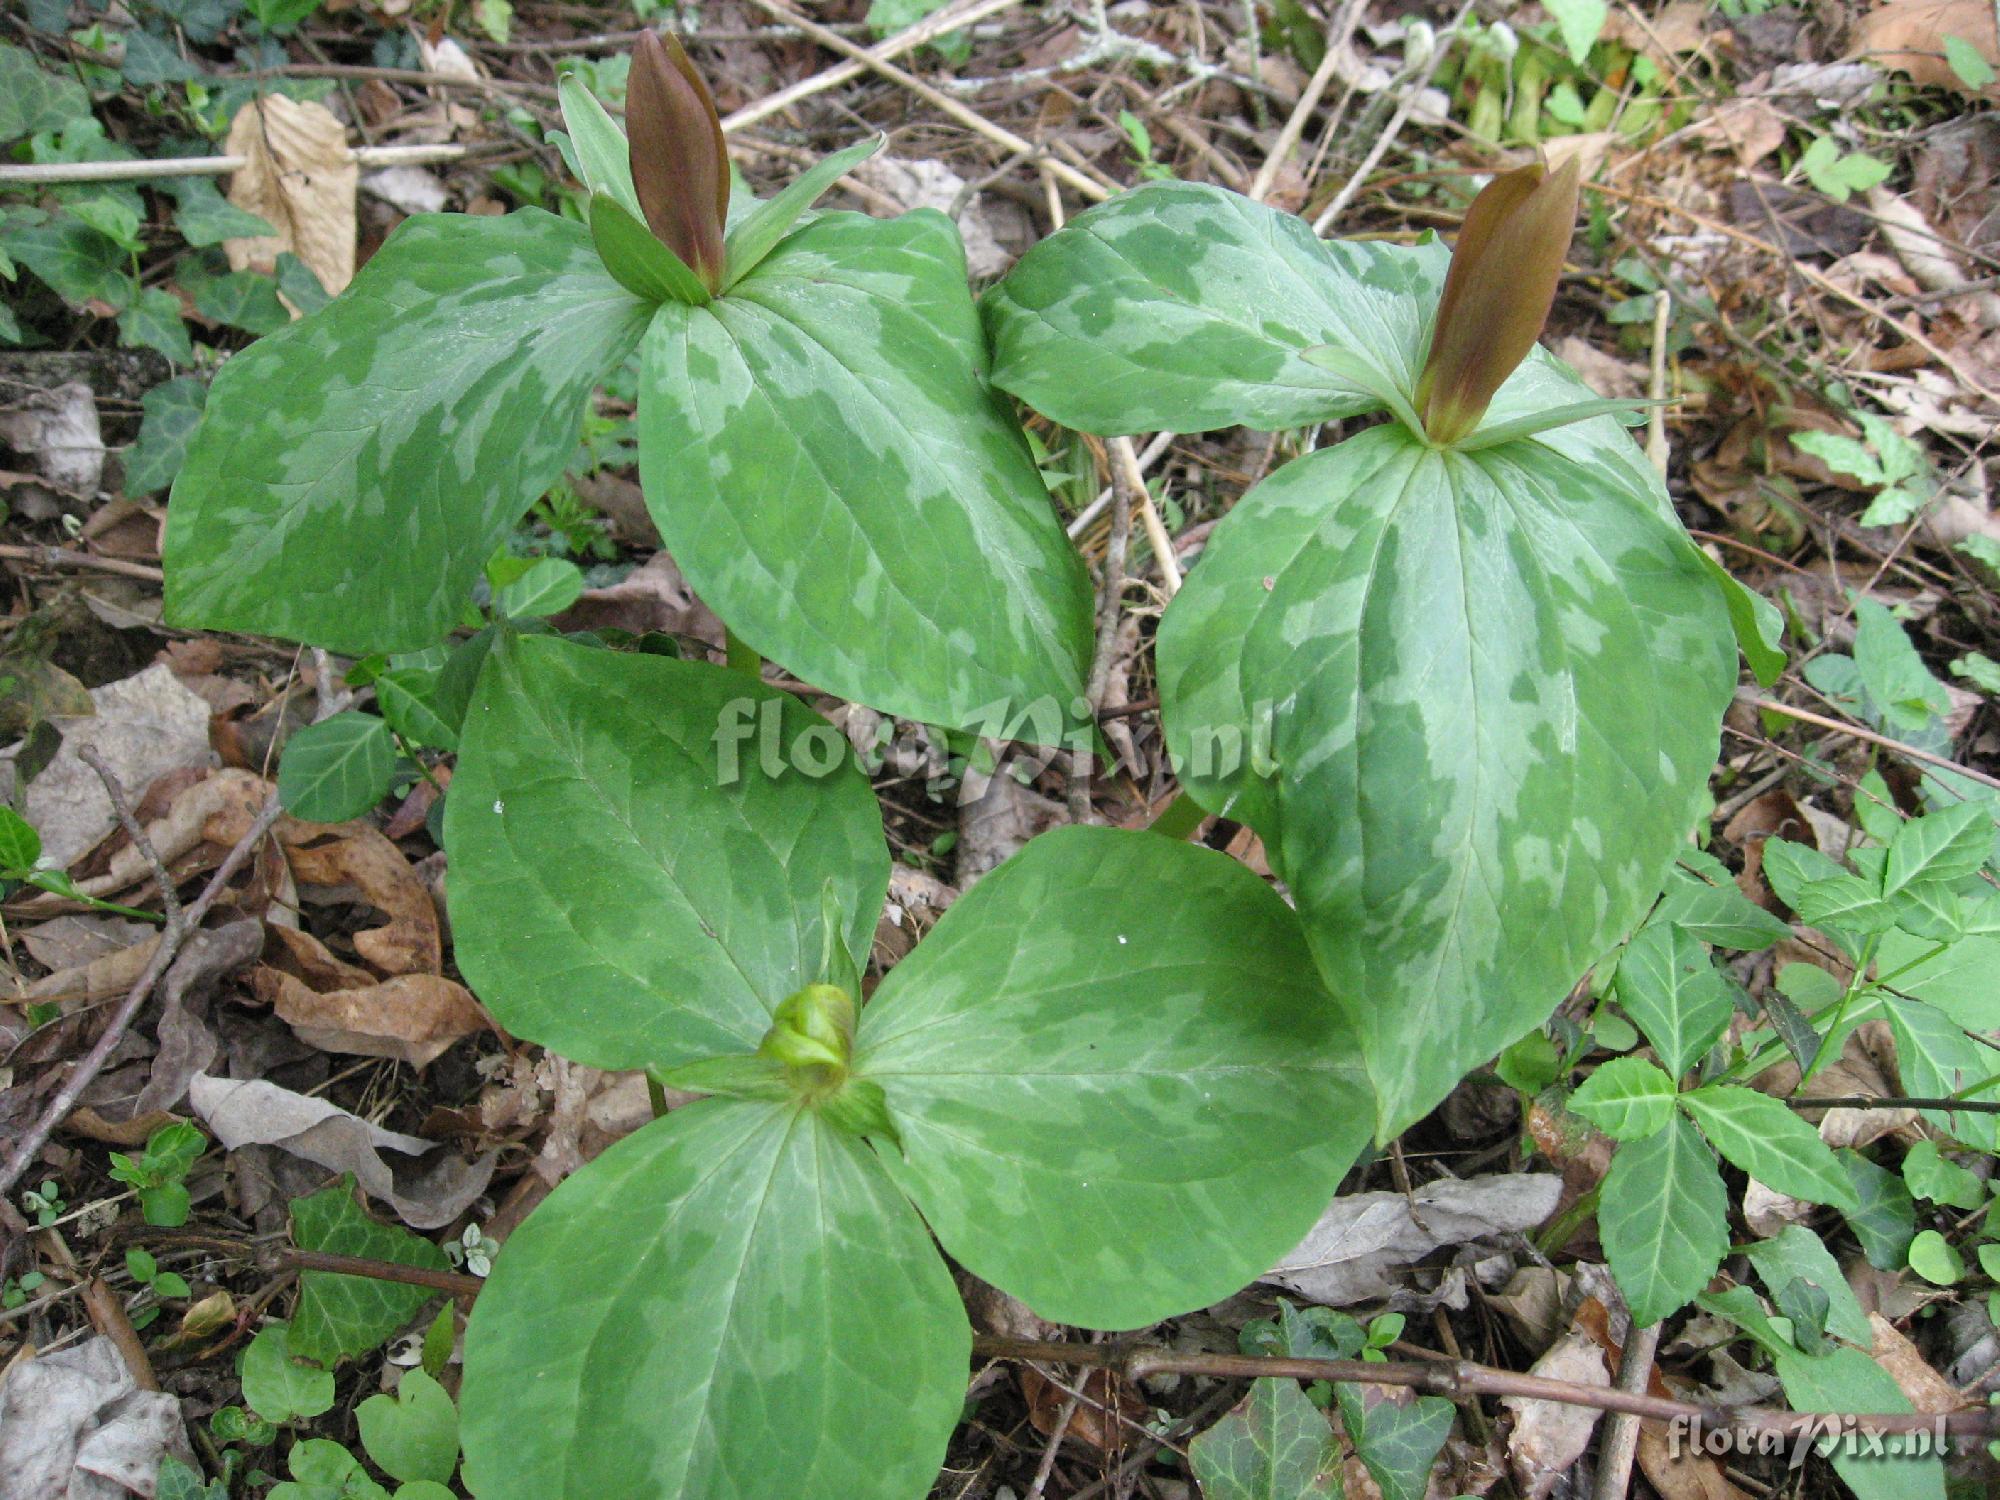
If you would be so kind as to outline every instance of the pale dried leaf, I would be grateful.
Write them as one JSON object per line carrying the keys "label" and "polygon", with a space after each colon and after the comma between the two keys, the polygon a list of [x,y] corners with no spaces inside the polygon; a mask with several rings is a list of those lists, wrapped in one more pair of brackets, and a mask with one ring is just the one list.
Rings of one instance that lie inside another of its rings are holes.
{"label": "pale dried leaf", "polygon": [[383,926],[357,931],[351,939],[358,954],[384,975],[440,973],[442,951],[440,926],[429,891],[399,849],[378,830],[359,824],[342,825],[341,836],[327,842],[289,847],[288,856],[294,877],[317,901],[361,900],[389,918]]}
{"label": "pale dried leaf", "polygon": [[294,976],[266,966],[254,976],[256,990],[308,1045],[343,1054],[392,1058],[420,1068],[434,1060],[458,1040],[485,1027],[485,1018],[468,990],[457,983],[434,974],[407,974],[359,987],[317,991]]}
{"label": "pale dried leaf", "polygon": [[[1509,1462],[1519,1489],[1530,1500],[1543,1500],[1586,1450],[1602,1413],[1593,1408],[1505,1396],[1500,1403],[1514,1412],[1515,1420],[1507,1445]],[[1591,1334],[1576,1329],[1566,1334],[1534,1363],[1531,1375],[1586,1385],[1609,1387],[1612,1379],[1602,1349]]]}
{"label": "pale dried leaf", "polygon": [[[1861,24],[1862,44],[1869,56],[1881,66],[1905,72],[1919,84],[1946,88],[1977,98],[1981,92],[1970,89],[1944,59],[1944,39],[1954,35],[1971,44],[1992,67],[2000,68],[2000,45],[1996,45],[1996,17],[1989,0],[1888,0],[1864,17]],[[1986,85],[1985,98],[2000,98],[2000,81]]]}
{"label": "pale dried leaf", "polygon": [[125,1500],[133,1494],[151,1495],[162,1456],[170,1454],[194,1465],[177,1397],[161,1392],[140,1390],[111,1338],[99,1335],[80,1345],[14,1361],[0,1381],[0,1494],[22,1500]]}
{"label": "pale dried leaf", "polygon": [[344,127],[324,106],[270,94],[244,104],[232,124],[226,150],[247,159],[245,168],[233,175],[228,197],[235,205],[264,219],[276,230],[275,235],[226,240],[223,248],[233,269],[273,270],[278,256],[290,250],[313,272],[329,293],[338,294],[351,282],[355,269],[357,168],[347,147]]}

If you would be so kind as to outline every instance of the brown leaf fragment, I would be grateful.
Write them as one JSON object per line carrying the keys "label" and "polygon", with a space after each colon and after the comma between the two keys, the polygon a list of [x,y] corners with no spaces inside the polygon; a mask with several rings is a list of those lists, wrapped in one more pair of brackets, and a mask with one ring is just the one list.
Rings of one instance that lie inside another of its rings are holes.
{"label": "brown leaf fragment", "polygon": [[384,925],[360,930],[353,935],[354,947],[364,960],[384,975],[440,973],[442,956],[441,936],[436,911],[426,886],[397,847],[378,830],[360,825],[344,825],[339,836],[324,842],[294,845],[287,851],[292,870],[301,887],[317,889],[321,900],[355,899],[374,907],[389,919]]}
{"label": "brown leaf fragment", "polygon": [[434,974],[406,974],[360,987],[319,992],[279,969],[263,967],[254,974],[255,991],[307,1043],[335,1053],[392,1058],[418,1068],[427,1065],[457,1041],[484,1027],[485,1019],[469,991],[457,983]]}
{"label": "brown leaf fragment", "polygon": [[[1601,1415],[1597,1409],[1518,1397],[1502,1397],[1501,1404],[1514,1412],[1514,1424],[1507,1443],[1509,1463],[1520,1491],[1530,1500],[1544,1500],[1587,1449]],[[1612,1378],[1601,1346],[1590,1333],[1573,1328],[1536,1361],[1530,1374],[1580,1384],[1609,1387]]]}
{"label": "brown leaf fragment", "polygon": [[272,93],[246,103],[236,115],[227,140],[228,153],[246,157],[246,166],[234,175],[227,197],[233,204],[264,219],[276,231],[275,235],[225,240],[223,248],[233,270],[272,271],[281,252],[296,253],[330,294],[339,294],[351,281],[355,272],[357,167],[347,149],[344,126],[326,107]]}

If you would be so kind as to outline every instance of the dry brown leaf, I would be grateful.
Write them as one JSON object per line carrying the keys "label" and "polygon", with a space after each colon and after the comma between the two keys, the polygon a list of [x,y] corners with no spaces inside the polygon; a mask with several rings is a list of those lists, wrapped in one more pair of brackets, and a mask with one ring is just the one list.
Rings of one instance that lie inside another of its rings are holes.
{"label": "dry brown leaf", "polygon": [[1918,1413],[1948,1414],[1971,1403],[1927,1362],[1911,1341],[1877,1311],[1868,1314],[1873,1339],[1871,1356],[1894,1380]]}
{"label": "dry brown leaf", "polygon": [[2000,82],[1989,83],[1982,92],[1970,89],[1943,58],[1945,39],[1954,35],[1971,44],[1990,65],[2000,69],[2000,43],[1996,43],[1996,18],[1989,0],[1888,0],[1864,17],[1861,26],[1864,50],[1882,67],[1903,71],[1920,84],[1945,88],[1974,97],[2000,98]]}
{"label": "dry brown leaf", "polygon": [[317,992],[298,978],[266,966],[252,976],[256,992],[307,1043],[335,1053],[392,1058],[420,1068],[434,1060],[458,1040],[483,1028],[486,1019],[467,989],[435,974],[405,974],[361,987]]}
{"label": "dry brown leaf", "polygon": [[1715,1458],[1694,1453],[1687,1443],[1671,1444],[1663,1423],[1642,1422],[1638,1436],[1637,1461],[1643,1475],[1664,1500],[1751,1500],[1746,1491],[1731,1483]]}
{"label": "dry brown leaf", "polygon": [[246,167],[233,176],[228,196],[231,203],[266,220],[277,232],[271,236],[225,240],[224,249],[232,269],[272,271],[279,254],[290,250],[313,271],[328,292],[337,295],[351,282],[355,269],[357,168],[348,150],[343,126],[325,107],[272,94],[248,103],[237,113],[226,144],[229,154],[246,157]]}
{"label": "dry brown leaf", "polygon": [[[205,843],[216,847],[216,860],[246,833],[273,789],[268,781],[243,770],[222,769],[187,787],[175,796],[165,816],[147,823],[148,838],[163,861],[178,870],[183,859]],[[128,845],[114,853],[105,874],[77,882],[87,894],[101,898],[113,895],[150,876],[150,864],[137,849]]]}
{"label": "dry brown leaf", "polygon": [[[1511,1396],[1501,1398],[1501,1404],[1513,1411],[1515,1420],[1507,1442],[1509,1463],[1520,1491],[1531,1500],[1543,1500],[1587,1449],[1601,1414],[1597,1409]],[[1608,1388],[1612,1380],[1603,1349],[1590,1333],[1574,1329],[1556,1342],[1530,1369],[1534,1376]]]}
{"label": "dry brown leaf", "polygon": [[385,925],[355,932],[352,943],[363,959],[385,975],[441,972],[441,938],[436,909],[423,882],[394,844],[374,828],[344,824],[338,836],[327,841],[288,848],[288,857],[294,876],[302,887],[320,889],[320,899],[337,899],[348,891],[389,918]]}
{"label": "dry brown leaf", "polygon": [[[1070,1383],[1070,1389],[1082,1393],[1064,1431],[1065,1440],[1076,1442],[1109,1456],[1120,1453],[1134,1430],[1125,1421],[1142,1425],[1151,1408],[1142,1393],[1123,1375],[1101,1368],[1079,1373],[1079,1382]],[[1054,1435],[1070,1396],[1033,1366],[1023,1364],[1018,1372],[1032,1425],[1046,1437]]]}

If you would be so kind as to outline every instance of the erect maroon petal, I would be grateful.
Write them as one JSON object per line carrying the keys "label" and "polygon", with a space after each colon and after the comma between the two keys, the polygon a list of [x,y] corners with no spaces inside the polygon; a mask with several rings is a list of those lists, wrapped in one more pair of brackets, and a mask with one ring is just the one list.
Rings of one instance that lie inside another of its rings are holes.
{"label": "erect maroon petal", "polygon": [[637,39],[627,89],[627,122],[630,159],[635,190],[649,228],[714,290],[720,285],[725,262],[724,235],[729,185],[726,149],[711,96],[678,40],[647,30]]}

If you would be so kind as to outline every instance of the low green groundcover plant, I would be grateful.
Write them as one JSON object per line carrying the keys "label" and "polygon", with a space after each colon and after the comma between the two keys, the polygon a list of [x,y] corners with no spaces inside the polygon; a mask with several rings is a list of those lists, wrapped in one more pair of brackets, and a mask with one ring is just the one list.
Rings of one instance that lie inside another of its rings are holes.
{"label": "low green groundcover plant", "polygon": [[[1575,169],[1504,175],[1475,199],[1457,250],[1318,242],[1297,220],[1216,189],[1160,181],[1093,210],[1037,248],[975,309],[951,222],[809,211],[872,143],[830,157],[766,203],[732,192],[712,101],[678,46],[645,38],[634,57],[626,135],[574,80],[561,89],[572,166],[591,191],[583,224],[538,212],[406,221],[340,298],[232,359],[217,378],[169,505],[167,611],[173,624],[263,631],[357,654],[384,715],[308,737],[280,792],[343,811],[380,794],[397,742],[459,757],[442,818],[458,964],[506,1029],[596,1067],[637,1068],[694,1095],[560,1185],[500,1253],[467,1331],[461,1426],[468,1484],[481,1496],[919,1495],[929,1486],[962,1404],[970,1332],[940,1251],[1056,1321],[1131,1329],[1221,1299],[1267,1268],[1309,1227],[1370,1134],[1393,1138],[1482,1060],[1534,1028],[1648,910],[1700,808],[1736,666],[1732,627],[1763,675],[1776,669],[1774,619],[1695,548],[1607,403],[1537,348],[1577,206]],[[890,713],[963,729],[1002,713],[1014,736],[1089,750],[1090,590],[1002,391],[1088,433],[1389,419],[1283,467],[1234,507],[1162,620],[1157,647],[1167,742],[1188,795],[1259,830],[1297,908],[1225,856],[1153,834],[1072,827],[1041,836],[969,891],[863,1006],[861,972],[889,872],[880,812],[840,733],[751,672],[557,638],[542,621],[577,579],[534,587],[489,566],[510,529],[568,465],[593,388],[636,358],[641,481],[667,546],[737,639],[820,688]]]}

